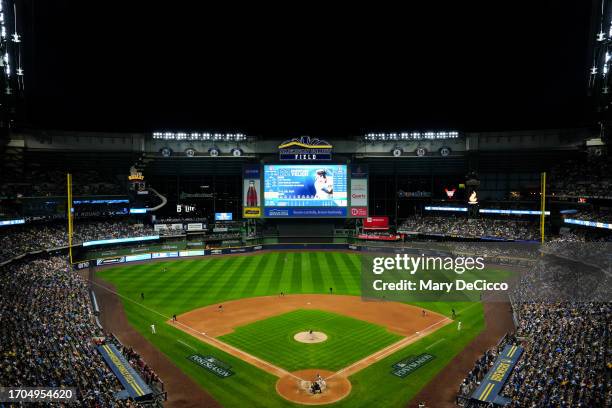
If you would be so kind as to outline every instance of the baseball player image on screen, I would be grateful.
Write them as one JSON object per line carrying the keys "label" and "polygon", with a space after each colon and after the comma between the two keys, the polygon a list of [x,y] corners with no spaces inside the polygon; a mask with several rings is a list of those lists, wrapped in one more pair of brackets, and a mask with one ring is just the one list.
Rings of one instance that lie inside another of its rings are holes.
{"label": "baseball player image on screen", "polygon": [[326,169],[320,169],[316,171],[315,178],[314,186],[316,191],[315,196],[316,199],[333,199],[333,176],[329,174]]}

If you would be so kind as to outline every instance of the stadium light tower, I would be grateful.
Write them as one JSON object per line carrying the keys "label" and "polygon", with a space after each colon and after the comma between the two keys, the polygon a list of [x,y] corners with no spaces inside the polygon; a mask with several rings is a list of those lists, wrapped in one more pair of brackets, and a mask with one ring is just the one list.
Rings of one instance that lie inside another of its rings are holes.
{"label": "stadium light tower", "polygon": [[15,116],[17,109],[18,102],[23,98],[24,92],[24,69],[22,63],[22,46],[23,44],[19,26],[20,25],[19,12],[21,10],[22,0],[0,0],[0,134],[0,146],[2,146],[2,140],[7,140],[9,130],[12,126],[12,122]]}
{"label": "stadium light tower", "polygon": [[608,139],[608,130],[612,124],[612,114],[611,110],[612,98],[612,74],[610,71],[612,68],[612,0],[593,0],[591,23],[591,61],[588,74],[588,90],[590,95],[594,100],[594,105],[599,117],[602,139]]}

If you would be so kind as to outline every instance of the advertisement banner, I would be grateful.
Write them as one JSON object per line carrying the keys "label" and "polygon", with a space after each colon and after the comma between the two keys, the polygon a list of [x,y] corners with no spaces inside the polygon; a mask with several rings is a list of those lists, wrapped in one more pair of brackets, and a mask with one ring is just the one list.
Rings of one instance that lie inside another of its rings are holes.
{"label": "advertisement banner", "polygon": [[335,208],[334,207],[326,208],[314,208],[310,209],[304,208],[291,208],[273,207],[265,208],[265,216],[273,218],[294,217],[346,217],[348,209],[339,207]]}
{"label": "advertisement banner", "polygon": [[203,256],[205,255],[205,251],[203,250],[188,250],[186,251],[179,251],[179,255],[180,257],[199,256]]}
{"label": "advertisement banner", "polygon": [[368,179],[351,179],[351,200],[350,202],[351,206],[362,207],[367,207],[368,203]]}
{"label": "advertisement banner", "polygon": [[401,235],[375,235],[363,234],[359,234],[357,238],[367,240],[388,241],[396,241],[401,240]]}
{"label": "advertisement banner", "polygon": [[356,218],[366,218],[368,214],[368,208],[366,207],[351,207],[350,210],[350,216]]}
{"label": "advertisement banner", "polygon": [[389,218],[386,216],[378,216],[376,217],[368,217],[364,219],[364,229],[377,230],[385,230],[389,228]]}
{"label": "advertisement banner", "polygon": [[204,228],[202,223],[188,223],[187,226],[187,231],[202,231]]}
{"label": "advertisement banner", "polygon": [[97,265],[99,266],[112,264],[125,262],[125,257],[121,256],[122,257],[118,257],[103,259],[98,259],[97,261]]}
{"label": "advertisement banner", "polygon": [[125,261],[128,262],[146,260],[151,259],[151,254],[147,253],[148,254],[127,255],[125,258]]}
{"label": "advertisement banner", "polygon": [[363,164],[351,164],[350,168],[351,172],[351,178],[354,179],[367,179],[368,177],[368,166]]}
{"label": "advertisement banner", "polygon": [[178,257],[180,253],[176,252],[162,252],[160,253],[152,253],[151,255],[152,259],[161,258]]}
{"label": "advertisement banner", "polygon": [[243,207],[243,218],[260,218],[262,214],[261,209],[262,208],[256,207]]}
{"label": "advertisement banner", "polygon": [[351,178],[350,197],[350,216],[356,218],[366,218],[368,215],[368,178]]}
{"label": "advertisement banner", "polygon": [[243,218],[261,218],[261,199],[262,195],[261,190],[260,169],[258,165],[244,167],[243,175]]}
{"label": "advertisement banner", "polygon": [[215,213],[215,221],[232,221],[233,219],[233,214],[231,213]]}

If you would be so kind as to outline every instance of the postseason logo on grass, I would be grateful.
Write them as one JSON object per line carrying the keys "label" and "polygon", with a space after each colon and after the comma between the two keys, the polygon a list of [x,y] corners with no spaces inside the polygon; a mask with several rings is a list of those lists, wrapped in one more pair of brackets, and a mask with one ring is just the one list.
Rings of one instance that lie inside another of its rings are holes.
{"label": "postseason logo on grass", "polygon": [[198,354],[194,354],[187,357],[187,359],[191,361],[221,378],[226,378],[231,376],[235,374],[230,368],[232,367],[212,356],[203,356]]}
{"label": "postseason logo on grass", "polygon": [[417,356],[413,356],[402,360],[396,363],[392,366],[393,370],[390,374],[403,378],[407,376],[422,366],[429,362],[436,357],[428,353],[424,353]]}

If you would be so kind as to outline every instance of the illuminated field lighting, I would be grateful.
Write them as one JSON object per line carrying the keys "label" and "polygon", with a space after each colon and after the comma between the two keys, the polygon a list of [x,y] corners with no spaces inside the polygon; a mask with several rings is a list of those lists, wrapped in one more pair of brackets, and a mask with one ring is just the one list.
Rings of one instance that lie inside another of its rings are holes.
{"label": "illuminated field lighting", "polygon": [[182,141],[186,140],[195,141],[211,141],[211,140],[223,142],[234,142],[247,141],[248,137],[244,134],[240,133],[212,133],[190,132],[191,133],[183,132],[153,132],[152,136],[154,140],[158,140],[173,141],[171,140]]}
{"label": "illuminated field lighting", "polygon": [[369,133],[363,136],[363,140],[370,142],[404,141],[417,140],[440,140],[455,139],[459,137],[459,132],[455,131],[428,131],[424,132],[416,132],[384,133]]}

